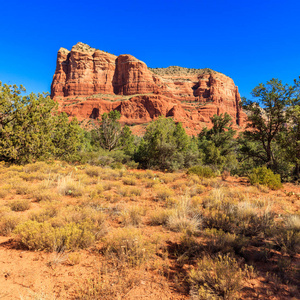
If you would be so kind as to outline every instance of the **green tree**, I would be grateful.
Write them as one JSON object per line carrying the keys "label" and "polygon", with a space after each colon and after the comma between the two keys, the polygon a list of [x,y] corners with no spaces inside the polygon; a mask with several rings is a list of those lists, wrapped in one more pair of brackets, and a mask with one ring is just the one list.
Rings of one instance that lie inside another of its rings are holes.
{"label": "green tree", "polygon": [[95,146],[100,146],[104,149],[111,151],[115,149],[120,149],[125,151],[132,152],[133,142],[134,138],[131,131],[129,127],[125,125],[122,129],[119,120],[121,116],[120,112],[115,110],[108,113],[104,113],[101,117],[101,122],[95,126],[95,128],[92,132],[92,138]]}
{"label": "green tree", "polygon": [[55,149],[54,154],[56,158],[68,161],[74,161],[78,159],[79,150],[83,147],[84,134],[83,129],[81,129],[76,118],[73,118],[70,122],[66,113],[62,113],[57,115],[55,121],[56,125],[53,131],[52,140]]}
{"label": "green tree", "polygon": [[236,132],[232,127],[231,116],[226,113],[219,116],[214,115],[211,119],[213,126],[209,131],[206,127],[199,133],[198,137],[198,141],[199,149],[204,152],[204,163],[217,166],[221,169],[225,164],[227,169],[232,169],[232,163],[235,159],[235,141],[234,136]]}
{"label": "green tree", "polygon": [[180,123],[176,124],[173,119],[161,117],[150,123],[135,155],[135,160],[139,162],[141,166],[145,168],[154,166],[161,169],[175,170],[191,164],[191,159],[197,161],[199,157],[198,150],[193,145],[190,138],[188,136]]}
{"label": "green tree", "polygon": [[279,79],[272,79],[265,84],[260,84],[252,90],[252,96],[258,99],[257,102],[250,100],[244,100],[243,104],[243,108],[248,111],[248,122],[247,129],[243,134],[241,151],[248,157],[254,157],[264,164],[276,171],[278,168],[278,159],[275,154],[276,145],[279,134],[283,129],[287,121],[286,107],[291,104],[294,88],[286,84],[284,85]]}
{"label": "green tree", "polygon": [[[75,121],[68,122],[66,115],[60,115],[57,110],[57,103],[54,101],[45,93],[36,95],[32,93],[23,97],[22,94],[25,90],[22,86],[19,88],[15,85],[13,86],[0,83],[0,159],[8,162],[19,163],[25,163],[57,156],[65,158],[74,153],[79,137],[77,134],[78,128],[74,131]],[[69,152],[68,155],[62,155],[62,151]],[[68,134],[62,135],[63,131],[68,131]],[[70,144],[72,144],[73,150],[71,150]]]}

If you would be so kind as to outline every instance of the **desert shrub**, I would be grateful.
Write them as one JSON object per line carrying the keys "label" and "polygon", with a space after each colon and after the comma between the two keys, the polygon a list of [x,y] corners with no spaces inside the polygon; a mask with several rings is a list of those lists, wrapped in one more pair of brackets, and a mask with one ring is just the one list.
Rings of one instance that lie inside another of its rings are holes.
{"label": "desert shrub", "polygon": [[48,204],[50,205],[47,205],[42,209],[41,210],[36,212],[32,212],[29,217],[30,220],[36,221],[40,223],[47,221],[52,218],[56,217],[61,209],[58,205],[52,204]]}
{"label": "desert shrub", "polygon": [[144,185],[145,183],[146,188],[150,188],[154,186],[156,183],[156,181],[152,179],[147,179],[143,180]]}
{"label": "desert shrub", "polygon": [[16,183],[15,190],[16,190],[16,194],[21,195],[27,195],[31,193],[32,193],[33,189],[32,186],[28,185],[28,183],[21,182],[17,182],[19,183]]}
{"label": "desert shrub", "polygon": [[43,201],[51,201],[59,197],[57,193],[53,192],[48,189],[44,189],[46,190],[38,190],[33,193],[33,195],[34,199],[38,202]]}
{"label": "desert shrub", "polygon": [[255,203],[252,203],[248,201],[241,202],[236,204],[227,199],[223,189],[217,189],[212,192],[212,197],[205,199],[203,203],[204,207],[209,209],[209,211],[204,219],[204,223],[206,227],[211,228],[219,229],[224,231],[247,236],[254,236],[267,233],[274,225],[274,213],[272,213],[269,206],[261,207]]}
{"label": "desert shrub", "polygon": [[275,190],[280,189],[282,186],[280,176],[279,174],[274,174],[271,169],[266,169],[268,168],[264,166],[262,167],[254,168],[248,176],[249,179],[251,184],[254,185],[259,184],[267,186],[272,189]]}
{"label": "desert shrub", "polygon": [[198,166],[194,166],[188,169],[187,173],[190,175],[191,174],[195,174],[199,176],[201,178],[211,178],[216,176],[212,169],[211,168],[207,166],[203,166],[197,165]]}
{"label": "desert shrub", "polygon": [[142,218],[142,215],[144,215],[144,209],[138,206],[134,206],[126,209],[121,212],[121,222],[126,226],[130,225],[135,226],[139,226],[141,222]]}
{"label": "desert shrub", "polygon": [[166,183],[167,184],[175,181],[177,177],[176,174],[168,173],[166,173],[159,176],[159,177],[162,183]]}
{"label": "desert shrub", "polygon": [[21,221],[19,216],[13,215],[15,214],[8,214],[10,213],[2,215],[0,213],[0,234],[6,236],[10,235],[19,223]]}
{"label": "desert shrub", "polygon": [[212,254],[220,252],[225,254],[231,252],[240,253],[243,247],[247,246],[248,241],[244,236],[229,233],[225,233],[225,232],[221,230],[211,229],[205,229],[204,234],[205,237],[208,238],[207,247],[208,252]]}
{"label": "desert shrub", "polygon": [[99,183],[94,186],[94,190],[97,195],[101,195],[104,189],[102,184],[100,183]]}
{"label": "desert shrub", "polygon": [[29,173],[35,173],[39,171],[45,172],[49,172],[50,167],[46,162],[40,161],[41,162],[37,162],[29,164],[28,164],[23,168],[24,172]]}
{"label": "desert shrub", "polygon": [[30,204],[29,200],[25,199],[21,200],[15,200],[10,203],[9,204],[10,207],[12,211],[24,211],[29,209],[30,208]]}
{"label": "desert shrub", "polygon": [[131,176],[132,177],[126,177],[122,178],[123,183],[126,185],[136,185],[137,182],[136,182],[135,178]]}
{"label": "desert shrub", "polygon": [[174,212],[174,210],[172,209],[164,209],[160,208],[151,213],[150,218],[150,224],[153,225],[167,225],[169,218]]}
{"label": "desert shrub", "polygon": [[198,299],[240,299],[239,293],[244,285],[244,280],[248,274],[247,270],[242,270],[236,260],[228,255],[220,255],[214,258],[205,256],[197,262],[197,266],[190,271],[188,281],[191,287],[191,295]]}
{"label": "desert shrub", "polygon": [[290,215],[285,218],[283,226],[278,226],[277,230],[275,232],[275,239],[276,243],[280,248],[283,253],[287,253],[292,256],[293,256],[300,251],[300,216],[298,215]]}
{"label": "desert shrub", "polygon": [[93,177],[99,177],[101,175],[103,170],[102,169],[102,168],[95,166],[90,166],[88,167],[87,167],[85,171],[88,176]]}
{"label": "desert shrub", "polygon": [[9,193],[7,189],[3,189],[3,187],[1,187],[0,192],[0,198],[5,198],[8,194]]}
{"label": "desert shrub", "polygon": [[156,191],[156,198],[159,200],[165,200],[174,195],[174,191],[173,191],[167,187],[163,185],[158,185],[160,184],[156,185],[154,186],[156,187],[154,187]]}
{"label": "desert shrub", "polygon": [[31,173],[20,173],[20,176],[23,180],[28,181],[43,180],[47,178],[48,176],[47,174],[40,172],[35,172]]}
{"label": "desert shrub", "polygon": [[205,188],[203,185],[199,185],[199,184],[195,186],[192,186],[190,189],[190,195],[191,197],[196,196],[204,192],[205,192],[206,189]]}
{"label": "desert shrub", "polygon": [[128,187],[120,187],[117,191],[118,194],[123,197],[129,197],[130,195],[130,191]]}
{"label": "desert shrub", "polygon": [[14,233],[18,234],[18,239],[21,245],[25,247],[30,250],[40,250],[57,251],[58,248],[63,249],[70,250],[80,248],[85,248],[90,246],[95,240],[94,225],[90,222],[86,221],[80,224],[70,223],[62,227],[55,228],[48,221],[41,223],[34,221],[30,220],[20,224],[15,228]]}
{"label": "desert shrub", "polygon": [[174,208],[167,221],[167,227],[173,231],[178,232],[184,232],[190,235],[198,233],[202,224],[202,220],[197,211],[194,210],[191,199],[187,196],[183,196],[174,204]]}
{"label": "desert shrub", "polygon": [[66,196],[64,195],[69,195],[73,197],[78,197],[83,195],[84,191],[84,189],[80,183],[81,182],[76,182],[74,179],[69,176],[68,176],[60,179],[57,184],[58,193],[61,195]]}
{"label": "desert shrub", "polygon": [[128,263],[133,266],[139,265],[147,259],[151,253],[151,246],[149,249],[149,244],[145,241],[139,229],[129,227],[119,228],[110,231],[103,241],[104,243],[103,251],[107,256],[112,254],[122,261]]}
{"label": "desert shrub", "polygon": [[[116,269],[114,275],[114,276],[107,277],[107,271],[111,269],[111,266],[107,264],[101,267],[100,274],[94,277],[85,280],[83,284],[78,286],[75,292],[75,299],[80,300],[84,300],[99,299],[103,300],[120,299],[124,299],[132,289],[140,284],[142,275],[141,272],[137,272],[131,268],[129,268],[125,265]],[[114,261],[116,265],[117,263]]]}
{"label": "desert shrub", "polygon": [[190,235],[192,235],[198,233],[201,225],[201,221],[200,217],[196,216],[194,216],[190,217],[190,216],[178,213],[174,213],[169,216],[167,223],[168,228],[173,231],[178,232],[185,232]]}
{"label": "desert shrub", "polygon": [[129,191],[129,195],[132,196],[141,196],[142,192],[142,190],[138,188],[130,188]]}

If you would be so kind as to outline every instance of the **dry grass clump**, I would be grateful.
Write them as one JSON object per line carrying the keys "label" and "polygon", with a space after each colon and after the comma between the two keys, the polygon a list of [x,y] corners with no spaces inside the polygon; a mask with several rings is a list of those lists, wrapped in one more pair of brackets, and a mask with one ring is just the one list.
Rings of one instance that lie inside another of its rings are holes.
{"label": "dry grass clump", "polygon": [[233,258],[227,255],[224,256],[220,255],[214,258],[206,256],[199,260],[196,267],[190,271],[188,281],[191,287],[191,296],[195,299],[241,299],[239,293],[244,286],[245,279],[249,276],[249,272],[251,272],[251,268],[246,267],[244,271],[241,269],[237,261]]}
{"label": "dry grass clump", "polygon": [[189,193],[190,191],[190,196],[193,197],[198,195],[201,194],[206,191],[205,187],[202,185],[197,184],[197,185],[191,187]]}
{"label": "dry grass clump", "polygon": [[130,188],[129,191],[129,195],[132,196],[141,196],[142,194],[142,190],[139,188]]}
{"label": "dry grass clump", "polygon": [[34,190],[34,187],[30,185],[29,184],[22,181],[19,181],[15,183],[13,187],[15,188],[15,193],[19,195],[27,195],[31,194]]}
{"label": "dry grass clump", "polygon": [[140,225],[142,220],[142,216],[145,215],[145,209],[139,206],[133,206],[123,210],[121,213],[121,223],[125,225],[126,226],[132,225],[133,226],[138,226]]}
{"label": "dry grass clump", "polygon": [[0,198],[2,198],[2,199],[6,197],[9,193],[8,190],[2,187],[0,189]]}
{"label": "dry grass clump", "polygon": [[124,228],[117,228],[109,232],[103,241],[104,243],[103,252],[107,255],[115,255],[120,261],[128,263],[131,266],[136,266],[146,261],[153,252],[151,245],[145,241],[141,232],[139,229],[131,227],[126,227]]}
{"label": "dry grass clump", "polygon": [[172,173],[167,173],[160,175],[159,178],[162,183],[164,183],[168,184],[173,182],[177,179],[177,175]]}
{"label": "dry grass clump", "polygon": [[25,173],[34,173],[40,171],[44,173],[48,173],[50,171],[51,167],[45,162],[37,162],[29,164],[28,164],[22,168]]}
{"label": "dry grass clump", "polygon": [[204,236],[208,239],[206,247],[207,251],[212,254],[220,252],[225,254],[228,253],[241,253],[242,249],[246,246],[247,246],[248,241],[249,240],[241,235],[238,235],[229,233],[225,233],[225,232],[221,230],[211,229],[205,229],[204,232]]}
{"label": "dry grass clump", "polygon": [[170,217],[174,212],[174,210],[172,209],[167,209],[159,208],[150,214],[150,225],[167,225],[167,223]]}
{"label": "dry grass clump", "polygon": [[[128,267],[127,264],[124,264],[120,267],[114,268],[115,263],[118,265],[118,260],[117,263],[114,259],[114,265],[112,263],[108,263],[104,266],[102,265],[99,275],[90,279],[86,280],[83,284],[79,286],[75,293],[75,298],[79,300],[104,299],[102,300],[121,299],[125,299],[129,292],[140,284],[144,274],[140,270],[136,270]],[[114,274],[110,274],[113,268]]]}
{"label": "dry grass clump", "polygon": [[275,240],[276,244],[280,247],[282,254],[288,253],[291,257],[300,252],[300,216],[298,215],[289,215],[284,218],[284,222],[281,226],[279,225],[275,231],[272,233],[275,234]]}
{"label": "dry grass clump", "polygon": [[172,188],[176,190],[176,189],[185,190],[187,186],[191,186],[186,180],[180,179],[182,180],[177,180],[174,184],[173,182]]}
{"label": "dry grass clump", "polygon": [[64,196],[67,195],[74,197],[78,197],[83,195],[84,193],[84,189],[81,183],[74,180],[72,177],[68,176],[66,177],[64,177],[58,180],[57,185],[57,189],[59,194]]}
{"label": "dry grass clump", "polygon": [[123,183],[126,185],[136,185],[137,183],[134,177],[133,176],[130,176],[122,178]]}
{"label": "dry grass clump", "polygon": [[57,193],[52,191],[48,189],[44,189],[46,190],[38,190],[34,191],[33,195],[34,199],[38,202],[43,201],[52,201],[59,198],[59,195]]}
{"label": "dry grass clump", "polygon": [[101,179],[106,180],[116,180],[123,176],[123,172],[116,170],[104,168],[105,169],[102,169]]}
{"label": "dry grass clump", "polygon": [[30,173],[26,173],[24,172],[20,173],[20,176],[23,180],[28,181],[34,181],[38,180],[40,181],[45,179],[49,176],[48,175],[39,171],[37,172]]}
{"label": "dry grass clump", "polygon": [[190,235],[197,234],[199,231],[202,224],[202,220],[199,215],[195,212],[191,204],[191,199],[188,197],[181,197],[181,198],[176,204],[173,210],[173,212],[169,217],[167,223],[167,227],[174,231],[179,232],[184,232]]}
{"label": "dry grass clump", "polygon": [[9,203],[9,206],[11,210],[16,212],[21,211],[25,211],[29,209],[30,208],[30,204],[29,200],[25,199],[20,199],[22,200],[15,200]]}
{"label": "dry grass clump", "polygon": [[94,166],[90,166],[85,169],[86,174],[91,177],[100,177],[102,175],[103,171],[104,170],[100,167]]}
{"label": "dry grass clump", "polygon": [[146,188],[150,188],[154,186],[157,182],[155,180],[146,178],[147,179],[145,179],[142,181],[144,184]]}
{"label": "dry grass clump", "polygon": [[264,234],[274,226],[274,214],[271,210],[269,204],[262,207],[254,202],[247,201],[237,202],[229,198],[228,197],[224,188],[213,190],[210,197],[204,199],[203,204],[204,208],[208,209],[205,220],[205,225],[209,228],[213,228],[220,229],[224,231],[238,234],[242,234],[246,236],[254,236],[260,234]]}
{"label": "dry grass clump", "polygon": [[169,188],[168,187],[163,185],[158,184],[154,186],[155,192],[156,190],[156,199],[159,200],[165,200],[173,196],[174,195],[174,191]]}
{"label": "dry grass clump", "polygon": [[11,213],[1,214],[1,211],[0,214],[0,234],[4,236],[9,236],[20,222],[21,222],[20,217],[16,215]]}

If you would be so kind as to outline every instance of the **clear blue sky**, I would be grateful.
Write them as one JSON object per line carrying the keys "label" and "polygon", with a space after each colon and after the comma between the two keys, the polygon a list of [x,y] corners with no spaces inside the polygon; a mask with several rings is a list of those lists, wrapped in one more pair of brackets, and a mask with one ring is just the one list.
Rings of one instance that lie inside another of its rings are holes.
{"label": "clear blue sky", "polygon": [[28,92],[49,92],[52,79],[55,70],[57,50],[61,47],[70,48],[79,41],[116,55],[131,54],[143,61],[150,67],[166,67],[173,65],[191,68],[210,68],[230,76],[238,86],[242,96],[250,97],[251,90],[261,82],[265,82],[272,78],[278,78],[287,83],[292,83],[293,79],[300,75],[300,1],[256,0],[203,0],[193,1],[189,0],[131,1],[52,0],[52,1],[14,0],[2,1],[0,25],[1,30],[0,45],[0,81],[11,84],[24,85]]}

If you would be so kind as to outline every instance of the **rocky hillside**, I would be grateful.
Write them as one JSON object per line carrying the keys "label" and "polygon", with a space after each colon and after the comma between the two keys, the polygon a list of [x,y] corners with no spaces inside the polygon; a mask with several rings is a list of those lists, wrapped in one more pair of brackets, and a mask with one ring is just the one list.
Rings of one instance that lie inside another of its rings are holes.
{"label": "rocky hillside", "polygon": [[82,43],[78,43],[69,51],[62,47],[58,52],[56,69],[51,87],[51,97],[59,102],[62,111],[87,123],[89,119],[95,119],[105,112],[115,109],[119,110],[122,116],[121,122],[131,125],[134,133],[142,133],[147,123],[161,115],[173,118],[183,124],[189,134],[196,134],[205,126],[211,126],[210,117],[214,114],[228,113],[232,116],[233,122],[238,129],[243,126],[245,115],[239,107],[240,97],[238,90],[231,78],[210,69],[191,69],[174,66],[166,68],[151,69],[143,62],[130,55],[125,54],[117,56],[91,47]]}

